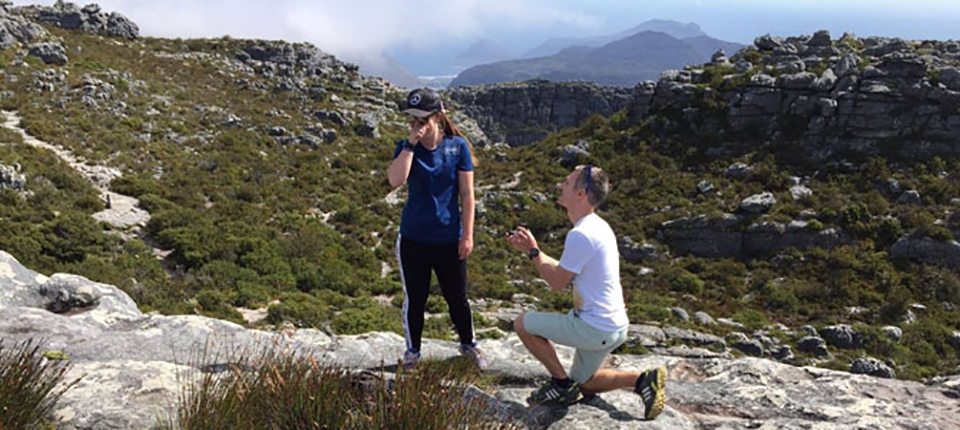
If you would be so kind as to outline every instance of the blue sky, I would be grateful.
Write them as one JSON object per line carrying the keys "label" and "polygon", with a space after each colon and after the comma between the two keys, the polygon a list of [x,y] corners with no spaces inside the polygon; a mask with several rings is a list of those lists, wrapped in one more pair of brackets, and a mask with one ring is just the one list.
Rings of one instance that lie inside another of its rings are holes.
{"label": "blue sky", "polygon": [[[793,35],[810,34],[819,29],[829,29],[837,38],[845,31],[852,31],[859,36],[878,35],[923,39],[960,39],[960,0],[799,0],[793,1],[753,0],[380,0],[102,0],[98,3],[107,11],[118,11],[136,21],[144,35],[168,37],[214,37],[226,34],[236,37],[279,39],[310,42],[331,53],[355,57],[385,52],[393,54],[418,74],[430,74],[436,58],[455,55],[472,42],[481,38],[493,38],[518,54],[530,49],[550,37],[578,37],[614,33],[655,18],[698,23],[707,34],[720,39],[748,43],[761,34]],[[52,4],[54,0],[44,0],[37,3]],[[29,3],[16,0],[17,5]]]}

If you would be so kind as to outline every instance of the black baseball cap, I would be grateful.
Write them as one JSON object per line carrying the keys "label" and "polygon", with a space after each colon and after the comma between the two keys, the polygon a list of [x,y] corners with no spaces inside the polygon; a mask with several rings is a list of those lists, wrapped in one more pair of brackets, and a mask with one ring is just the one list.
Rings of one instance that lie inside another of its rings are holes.
{"label": "black baseball cap", "polygon": [[440,112],[443,108],[439,95],[433,90],[426,88],[413,89],[407,96],[406,100],[401,103],[400,112],[411,115],[419,118],[423,118]]}

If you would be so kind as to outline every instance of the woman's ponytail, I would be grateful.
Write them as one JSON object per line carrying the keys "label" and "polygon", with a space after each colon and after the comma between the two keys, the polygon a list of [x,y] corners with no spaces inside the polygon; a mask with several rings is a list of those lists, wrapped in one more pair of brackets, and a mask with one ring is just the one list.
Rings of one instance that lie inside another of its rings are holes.
{"label": "woman's ponytail", "polygon": [[472,162],[474,166],[478,166],[479,162],[473,147],[470,141],[452,122],[447,115],[445,111],[439,111],[438,116],[444,131],[444,136],[458,136],[462,138],[466,141],[471,154]]}

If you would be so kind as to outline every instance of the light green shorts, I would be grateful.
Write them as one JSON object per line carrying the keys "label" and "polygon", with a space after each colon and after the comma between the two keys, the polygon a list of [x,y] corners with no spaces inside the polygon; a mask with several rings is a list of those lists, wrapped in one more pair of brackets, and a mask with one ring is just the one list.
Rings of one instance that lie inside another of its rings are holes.
{"label": "light green shorts", "polygon": [[575,309],[566,314],[539,312],[529,312],[523,315],[523,327],[528,333],[545,338],[556,343],[576,348],[573,364],[568,373],[569,377],[578,383],[582,384],[589,380],[601,366],[605,357],[625,341],[627,333],[627,329],[611,333],[599,330],[591,326],[580,318]]}

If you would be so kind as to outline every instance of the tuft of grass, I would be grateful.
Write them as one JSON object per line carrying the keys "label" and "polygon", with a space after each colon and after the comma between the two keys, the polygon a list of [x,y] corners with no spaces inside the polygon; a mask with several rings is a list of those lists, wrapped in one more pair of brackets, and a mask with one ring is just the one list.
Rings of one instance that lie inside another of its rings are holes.
{"label": "tuft of grass", "polygon": [[68,381],[63,380],[69,368],[69,362],[60,360],[48,360],[40,350],[41,344],[31,339],[8,346],[0,340],[0,429],[26,429],[41,428],[49,424],[48,418],[62,395],[80,380]]}
{"label": "tuft of grass", "polygon": [[[394,378],[383,372],[362,371],[355,372],[337,365],[323,363],[310,353],[267,346],[254,354],[236,354],[238,358],[225,365],[202,365],[195,368],[204,370],[188,376],[173,416],[159,424],[160,428],[171,430],[259,429],[264,428],[287,429],[361,429],[365,428],[426,429],[466,428],[503,429],[515,428],[512,424],[498,421],[487,404],[468,394],[472,382],[481,381],[475,372],[465,371],[462,365],[425,361],[415,371],[398,373]],[[201,362],[223,363],[216,356]]]}

